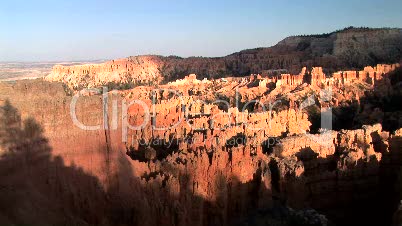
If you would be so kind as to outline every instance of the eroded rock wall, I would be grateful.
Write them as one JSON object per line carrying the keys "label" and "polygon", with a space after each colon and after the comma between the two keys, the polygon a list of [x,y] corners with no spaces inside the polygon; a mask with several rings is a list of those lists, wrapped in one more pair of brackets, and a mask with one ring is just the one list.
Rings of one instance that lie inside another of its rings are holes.
{"label": "eroded rock wall", "polygon": [[[261,86],[262,77],[256,76],[238,79],[230,78],[224,80],[200,81],[194,75],[158,88],[143,86],[116,94],[108,93],[108,119],[104,120],[103,95],[90,94],[78,98],[76,107],[78,120],[86,125],[101,125],[100,129],[91,131],[78,128],[73,122],[70,113],[73,96],[67,96],[63,84],[40,81],[20,81],[14,84],[0,83],[0,101],[8,99],[19,109],[23,117],[32,116],[44,127],[45,134],[53,151],[52,155],[61,157],[66,165],[78,167],[84,172],[96,178],[116,203],[124,203],[113,211],[124,213],[124,220],[150,225],[227,225],[240,218],[247,218],[253,209],[274,209],[283,205],[299,208],[315,208],[337,223],[381,223],[390,221],[395,200],[399,201],[399,193],[389,189],[397,184],[398,168],[402,163],[400,156],[400,130],[392,134],[382,130],[381,125],[366,126],[356,130],[329,131],[325,136],[307,134],[311,123],[307,114],[297,108],[296,104],[288,103],[285,109],[278,108],[267,111],[260,110],[239,112],[238,108],[231,105],[224,109],[212,102],[210,93],[225,94],[229,99],[238,94],[245,101],[267,96],[275,97],[283,91],[294,92],[298,79],[277,87]],[[146,118],[146,108],[150,111],[148,123],[142,128],[134,130],[123,124],[121,120],[126,120],[132,126],[140,125]],[[117,100],[118,112],[117,130],[113,130],[113,100]],[[122,114],[122,104],[141,99],[145,105],[134,104],[127,108],[127,115]],[[323,79],[322,69],[316,68],[310,73],[312,81]],[[307,83],[302,89],[321,91],[319,86]],[[163,88],[175,89],[181,96],[172,95]],[[377,66],[375,71],[388,70],[386,66]],[[99,202],[100,207],[111,202]],[[350,79],[352,84],[359,79]],[[105,121],[109,128],[103,127]],[[77,208],[83,208],[81,202]],[[382,206],[391,206],[388,210]]]}
{"label": "eroded rock wall", "polygon": [[[158,83],[163,80],[167,82],[182,79],[189,74],[196,74],[202,78],[219,78],[231,76],[247,76],[251,74],[262,74],[268,71],[276,73],[285,71],[289,74],[297,74],[302,67],[311,68],[321,66],[329,73],[341,70],[354,70],[369,65],[374,66],[383,62],[396,63],[401,61],[402,37],[402,29],[379,29],[350,28],[340,31],[321,35],[299,36],[288,37],[274,46],[267,48],[261,48],[245,50],[223,57],[210,58],[204,57],[195,57],[183,58],[172,56],[167,57],[159,56],[139,56],[110,61],[102,64],[69,66],[55,66],[51,74],[46,78],[50,81],[62,81],[79,90],[84,87],[103,85],[110,82],[116,82],[142,84]],[[321,74],[317,79],[313,75],[312,81],[322,78]],[[288,83],[298,83],[291,79]]]}
{"label": "eroded rock wall", "polygon": [[66,83],[72,88],[80,90],[85,87],[87,88],[100,86],[109,83],[125,83],[144,84],[159,83],[163,78],[159,68],[162,66],[162,60],[157,56],[139,56],[137,57],[131,57],[122,59],[114,60],[99,64],[90,64],[70,66],[66,66],[58,65],[54,66],[52,72],[46,78],[47,81],[60,81]]}

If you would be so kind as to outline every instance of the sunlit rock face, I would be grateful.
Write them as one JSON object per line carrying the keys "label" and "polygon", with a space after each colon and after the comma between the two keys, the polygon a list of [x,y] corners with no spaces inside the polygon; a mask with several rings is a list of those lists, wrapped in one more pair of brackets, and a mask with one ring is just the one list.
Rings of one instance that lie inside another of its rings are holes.
{"label": "sunlit rock face", "polygon": [[94,87],[111,83],[123,83],[145,84],[158,83],[162,78],[159,68],[162,63],[160,57],[154,56],[140,56],[136,57],[133,57],[109,61],[101,64],[90,64],[70,66],[66,66],[58,65],[54,66],[52,72],[45,79],[49,81],[62,81],[69,85],[71,88],[78,89]]}
{"label": "sunlit rock face", "polygon": [[[78,188],[71,193],[60,196],[73,203],[69,208],[85,213],[95,205],[100,213],[88,211],[88,216],[73,215],[93,224],[104,222],[121,222],[125,224],[164,225],[229,225],[235,221],[247,220],[257,211],[269,211],[288,206],[297,209],[314,208],[336,223],[382,223],[390,220],[399,198],[399,193],[391,189],[396,186],[402,159],[400,155],[401,131],[385,131],[381,123],[385,114],[380,108],[365,126],[366,112],[373,104],[366,99],[368,93],[379,92],[386,95],[396,92],[387,82],[395,80],[393,72],[398,69],[399,64],[369,66],[360,71],[354,70],[324,73],[325,67],[300,67],[297,74],[261,75],[207,79],[191,74],[177,80],[165,83],[142,84],[131,89],[117,90],[102,94],[101,85],[111,81],[123,83],[128,79],[141,79],[141,73],[126,77],[124,72],[136,70],[146,64],[145,70],[155,68],[155,78],[162,79],[162,75],[157,73],[156,56],[138,63],[132,58],[91,66],[55,67],[54,71],[46,80],[62,81],[62,83],[39,80],[0,84],[0,100],[3,105],[8,98],[24,119],[31,115],[43,128],[43,136],[47,138],[53,160],[46,163],[38,174],[49,181],[55,180],[67,168],[69,180],[60,182],[60,186],[45,191],[57,197],[63,187],[72,184]],[[317,116],[333,107],[334,122],[340,129],[313,132],[312,127],[322,119]],[[98,87],[99,91],[80,92],[68,89],[81,86]],[[343,117],[350,114],[347,107],[359,106],[351,121]],[[333,93],[328,97],[323,94],[328,88]],[[75,109],[75,118],[80,123],[74,122],[71,109]],[[91,126],[91,130],[83,129],[82,125]],[[90,201],[81,198],[93,195]],[[367,214],[375,217],[367,219]]]}
{"label": "sunlit rock face", "polygon": [[[135,85],[145,85],[171,82],[177,79],[181,79],[190,74],[196,74],[201,78],[218,78],[230,76],[240,77],[255,74],[269,75],[273,72],[285,74],[297,74],[303,66],[309,68],[315,67],[310,80],[314,83],[323,79],[323,73],[319,67],[323,67],[327,74],[342,70],[346,71],[364,67],[369,65],[373,67],[381,63],[396,63],[401,61],[402,39],[402,29],[379,29],[349,28],[343,30],[321,35],[299,36],[288,37],[271,47],[245,50],[223,57],[210,58],[202,57],[194,57],[184,58],[173,56],[166,57],[153,55],[132,57],[109,61],[102,64],[94,64],[71,66],[55,66],[50,74],[45,78],[49,81],[63,81],[72,88],[80,90],[85,87],[91,87],[107,84],[117,86],[131,87]],[[290,79],[285,76],[283,82],[296,85],[300,83],[300,77]],[[344,74],[344,81],[356,76],[352,74]],[[374,74],[369,75],[372,79]],[[362,76],[367,76],[365,72]]]}

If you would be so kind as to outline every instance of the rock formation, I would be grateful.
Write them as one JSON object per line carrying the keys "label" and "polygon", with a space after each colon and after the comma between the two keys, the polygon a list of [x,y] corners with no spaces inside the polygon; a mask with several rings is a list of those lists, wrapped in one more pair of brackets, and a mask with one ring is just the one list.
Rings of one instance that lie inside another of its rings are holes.
{"label": "rock formation", "polygon": [[[241,51],[224,57],[212,58],[195,57],[183,58],[171,56],[167,57],[157,56],[146,56],[130,57],[95,65],[65,66],[55,66],[51,74],[45,78],[50,81],[64,81],[71,87],[79,90],[84,87],[91,87],[113,83],[129,83],[131,88],[135,85],[158,83],[162,81],[168,82],[183,78],[189,74],[196,74],[201,78],[218,78],[230,76],[247,76],[251,74],[259,74],[268,75],[275,73],[297,74],[302,67],[312,68],[320,65],[330,73],[340,70],[354,70],[369,65],[374,66],[381,63],[396,63],[401,60],[402,38],[402,29],[376,29],[348,28],[343,30],[323,35],[298,36],[285,38],[276,45],[268,48],[260,48]],[[313,73],[319,74],[322,72],[318,71]]]}
{"label": "rock formation", "polygon": [[[62,158],[65,165],[56,167],[50,158],[40,173],[42,178],[53,178],[51,166],[69,171],[78,167],[83,171],[79,174],[71,173],[76,181],[86,180],[77,175],[88,174],[88,179],[102,188],[93,185],[67,195],[76,201],[75,209],[79,212],[90,211],[80,198],[89,193],[97,196],[89,202],[100,210],[87,216],[73,215],[79,219],[95,225],[99,220],[127,224],[165,225],[227,225],[237,222],[248,221],[252,216],[273,221],[279,209],[290,207],[301,210],[297,214],[289,210],[281,213],[285,218],[310,215],[321,223],[325,221],[320,215],[302,209],[313,208],[335,223],[390,223],[399,202],[399,192],[391,189],[397,185],[399,175],[401,138],[400,131],[384,131],[381,124],[365,125],[353,130],[349,129],[349,122],[342,121],[345,107],[361,104],[360,109],[368,109],[367,95],[382,90],[387,81],[398,81],[392,73],[398,69],[399,64],[366,67],[361,71],[339,71],[327,77],[322,67],[303,68],[299,74],[259,75],[198,80],[195,74],[157,87],[149,86],[138,86],[130,90],[114,91],[101,95],[96,91],[70,93],[62,83],[37,80],[13,83],[0,83],[0,104],[5,104],[8,99],[21,113],[22,118],[33,117],[44,127],[44,136],[48,138],[52,159]],[[338,131],[329,130],[321,134],[309,134],[315,122],[314,108],[324,111],[329,107],[334,108],[334,124],[341,125]],[[117,76],[125,70],[119,71],[123,61],[117,61],[113,64],[106,63],[97,67],[79,66],[71,74],[90,73],[88,80],[95,86],[99,84],[100,70],[106,67]],[[78,97],[75,107],[77,120],[86,126],[100,126],[94,130],[83,130],[73,123],[71,116],[71,103]],[[332,88],[332,94],[329,98],[322,94],[328,88]],[[364,111],[360,111],[354,119],[364,119]],[[138,129],[131,128],[144,122],[144,126]],[[396,92],[388,87],[387,95]],[[117,116],[112,107],[118,106]],[[61,76],[64,83],[72,84]],[[139,64],[132,63],[130,69]],[[107,107],[101,105],[106,100]],[[78,183],[73,181],[59,183]],[[8,220],[11,215],[5,215]]]}
{"label": "rock formation", "polygon": [[53,67],[52,73],[45,78],[49,81],[61,81],[67,83],[72,88],[80,90],[85,87],[94,87],[111,83],[123,83],[146,84],[158,83],[162,77],[159,68],[162,62],[160,58],[156,56],[140,56],[138,57],[131,57],[123,59],[114,60],[99,64],[91,64],[68,66],[57,65]]}
{"label": "rock formation", "polygon": [[[390,224],[400,202],[402,126],[400,106],[402,74],[399,64],[377,64],[383,61],[394,63],[400,60],[401,31],[397,29],[349,29],[325,35],[287,38],[273,47],[244,51],[221,58],[187,58],[151,56],[132,57],[94,65],[55,66],[52,73],[43,80],[19,81],[12,83],[0,83],[0,180],[0,223],[15,225],[33,224],[44,225],[74,224],[82,225],[227,225],[260,222],[287,225],[295,222],[316,225],[326,225],[330,221],[336,224]],[[123,84],[130,84],[119,90],[106,90],[99,87],[119,88]],[[330,115],[332,119],[329,124],[322,123]],[[81,92],[81,88],[93,88]]]}

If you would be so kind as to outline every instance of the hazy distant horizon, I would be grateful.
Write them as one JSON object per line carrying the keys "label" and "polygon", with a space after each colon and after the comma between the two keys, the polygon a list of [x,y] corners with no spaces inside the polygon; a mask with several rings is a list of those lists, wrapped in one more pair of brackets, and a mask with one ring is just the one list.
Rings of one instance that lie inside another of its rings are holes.
{"label": "hazy distant horizon", "polygon": [[[186,56],[181,56],[173,53],[168,55],[153,53],[122,56],[114,58],[104,59],[78,59],[66,60],[68,59],[62,60],[42,60],[38,61],[26,60],[18,60],[8,61],[0,60],[0,63],[5,64],[10,63],[8,64],[17,63],[34,63],[41,64],[39,63],[48,64],[61,64],[66,63],[64,64],[79,63],[104,62],[116,59],[125,58],[132,56],[153,55],[161,56],[165,57],[172,56],[176,56],[185,58],[192,57],[207,57],[205,58],[212,57],[210,58],[217,57],[224,57],[234,53],[242,51],[247,49],[239,49],[239,50],[231,52],[225,55],[219,56],[196,56],[192,55]],[[344,29],[345,28],[341,28],[331,31],[312,34],[297,34],[286,36],[288,37],[292,36],[305,35],[317,35],[327,33],[335,32],[335,31]],[[285,38],[279,40],[273,44],[269,46],[259,46],[247,48],[250,49],[261,48],[265,48],[270,47],[275,45],[287,37],[283,37]],[[396,27],[370,27],[368,28],[377,29],[385,28],[398,29],[402,29],[402,28]]]}
{"label": "hazy distant horizon", "polygon": [[[146,53],[142,54],[133,55],[129,55],[106,59],[83,59],[61,60],[52,60],[32,61],[28,60],[12,61],[6,61],[0,60],[0,63],[34,63],[49,63],[60,64],[67,63],[65,64],[76,63],[84,63],[99,62],[103,62],[112,60],[116,59],[125,58],[132,56],[153,55],[161,56],[165,57],[172,56],[176,56],[185,58],[192,57],[207,57],[205,58],[212,57],[210,58],[217,57],[224,57],[234,53],[249,49],[261,48],[265,48],[273,46],[284,39],[284,38],[292,36],[307,35],[317,35],[321,34],[334,32],[338,30],[341,30],[351,26],[347,26],[347,27],[340,28],[332,31],[310,34],[295,34],[287,36],[277,41],[273,44],[269,46],[258,46],[252,47],[245,49],[240,49],[229,53],[225,55],[217,56],[198,56],[192,55],[184,56],[178,55],[173,53],[168,55],[164,54],[151,53],[147,54]],[[368,28],[377,29],[385,28],[398,29],[402,29],[402,28],[398,27],[389,27],[383,26],[385,27],[370,27]],[[361,27],[365,27],[367,26],[363,26]],[[358,28],[360,27],[355,27]]]}
{"label": "hazy distant horizon", "polygon": [[103,62],[108,61],[113,59],[93,59],[85,60],[87,59],[83,59],[81,60],[52,60],[34,61],[25,60],[15,61],[0,61],[1,64],[17,64],[21,63],[44,64],[60,64],[67,63],[65,64],[78,63],[84,63],[99,62]]}
{"label": "hazy distant horizon", "polygon": [[373,0],[361,1],[357,0],[347,1],[316,1],[310,0],[294,3],[287,1],[214,1],[210,0],[200,1],[154,1],[150,2],[134,1],[80,1],[74,0],[67,2],[40,1],[32,2],[6,0],[0,7],[0,25],[4,31],[0,38],[0,62],[34,62],[87,61],[103,59],[113,59],[139,55],[176,55],[182,57],[196,56],[211,57],[220,57],[246,49],[272,46],[284,38],[292,35],[315,34],[327,33],[350,26],[361,27],[402,27],[402,15],[399,11],[402,7],[402,1],[398,0],[377,1]]}

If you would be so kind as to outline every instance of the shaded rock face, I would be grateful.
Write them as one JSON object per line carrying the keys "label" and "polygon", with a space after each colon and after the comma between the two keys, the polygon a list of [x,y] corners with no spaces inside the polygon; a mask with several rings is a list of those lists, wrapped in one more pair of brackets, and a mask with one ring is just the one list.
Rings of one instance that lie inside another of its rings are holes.
{"label": "shaded rock face", "polygon": [[[36,135],[28,136],[21,124],[7,123],[0,130],[2,144],[1,167],[1,188],[7,190],[0,195],[2,212],[0,221],[5,224],[24,224],[28,223],[42,225],[60,224],[95,225],[103,224],[140,225],[226,225],[238,218],[246,217],[250,209],[272,207],[269,190],[264,186],[269,186],[269,181],[261,182],[261,178],[267,178],[267,174],[258,168],[264,165],[261,159],[267,159],[263,155],[257,156],[244,147],[238,147],[231,153],[225,151],[213,153],[202,150],[198,151],[181,152],[177,149],[159,159],[156,148],[145,148],[144,161],[132,160],[126,153],[126,146],[121,141],[121,124],[117,130],[84,131],[73,125],[69,110],[72,97],[66,96],[62,84],[38,81],[20,81],[14,84],[1,83],[0,99],[2,103],[1,116],[11,101],[12,108],[16,108],[12,118],[21,112],[22,120],[33,116],[43,126],[43,130],[38,128],[36,132],[43,148],[36,143]],[[86,125],[98,125],[103,123],[101,96],[81,96],[76,106],[77,118]],[[14,133],[9,133],[11,127],[19,131],[16,138],[4,145],[3,138]],[[284,221],[290,213],[287,209],[277,221]],[[32,162],[22,164],[26,159],[25,155],[33,155]],[[21,201],[14,205],[9,205],[17,199]],[[36,208],[29,208],[33,205],[40,205]],[[255,192],[250,199],[250,192]],[[268,219],[278,218],[273,215]],[[295,219],[303,218],[297,215]],[[231,166],[233,160],[235,165]]]}
{"label": "shaded rock face", "polygon": [[246,50],[223,57],[212,58],[192,57],[188,58],[153,56],[140,56],[110,61],[102,64],[70,66],[55,66],[46,80],[53,81],[64,81],[71,87],[79,90],[84,87],[91,87],[108,84],[121,83],[130,84],[129,88],[141,84],[156,84],[162,81],[168,82],[183,78],[189,74],[195,73],[201,78],[218,78],[230,76],[245,76],[251,74],[269,74],[283,70],[295,75],[304,66],[310,67],[322,66],[329,72],[361,68],[368,65],[374,66],[380,63],[395,63],[401,61],[402,39],[402,29],[366,29],[350,28],[344,30],[325,35],[319,35],[288,37],[273,47]]}
{"label": "shaded rock face", "polygon": [[[39,200],[44,209],[34,208],[34,212],[42,216],[52,208],[53,218],[43,218],[37,224],[61,224],[75,221],[79,225],[137,225],[230,225],[234,223],[271,222],[292,223],[292,217],[307,219],[311,215],[313,219],[307,223],[323,224],[322,216],[310,211],[293,212],[284,206],[296,209],[314,208],[335,223],[389,224],[400,198],[398,179],[400,166],[401,134],[399,130],[392,133],[384,131],[380,124],[345,130],[329,131],[325,142],[319,142],[321,135],[306,134],[312,125],[310,112],[302,110],[302,103],[310,94],[314,94],[320,107],[349,105],[364,98],[366,92],[373,92],[396,66],[378,65],[358,72],[343,71],[327,79],[322,68],[303,69],[300,74],[269,77],[254,75],[249,77],[208,80],[199,80],[193,75],[158,87],[142,86],[130,90],[107,94],[107,109],[101,105],[106,97],[92,93],[78,98],[76,107],[77,119],[87,126],[103,125],[100,129],[90,131],[81,129],[74,125],[70,113],[73,96],[67,96],[64,84],[39,80],[13,83],[0,83],[0,101],[3,106],[9,101],[21,114],[22,119],[32,116],[43,128],[40,133],[23,133],[36,126],[21,126],[11,123],[11,127],[28,137],[26,147],[43,147],[44,158],[40,165],[29,165],[33,170],[28,184],[21,182],[28,171],[13,170],[16,174],[1,173],[3,186],[11,197],[18,197],[18,192],[30,188],[35,192],[24,197],[27,203],[22,210],[27,221],[16,220],[18,206],[14,206],[0,215],[0,221],[22,224],[32,219],[27,207]],[[127,114],[123,114],[121,104],[140,99],[150,109],[154,109],[147,124],[139,130],[126,129],[121,120],[125,120],[133,126],[141,124],[145,118],[144,106],[134,105],[127,108]],[[15,166],[26,157],[0,157],[5,166]],[[328,86],[334,89],[333,99],[326,100],[318,94]],[[16,138],[2,146],[2,153],[7,153],[20,143]],[[283,104],[264,111],[263,106],[269,106],[270,101],[281,99]],[[113,103],[118,105],[117,124],[114,129]],[[246,102],[256,99],[261,103],[247,109]],[[229,107],[214,102],[217,98],[227,100]],[[378,83],[368,83],[360,74],[373,78]],[[8,126],[1,134],[13,138]],[[10,189],[6,181],[16,185],[17,191]],[[6,196],[0,196],[2,203],[10,203]],[[38,194],[49,194],[49,200]],[[166,91],[175,89],[175,95]],[[70,204],[63,209],[64,201]]]}
{"label": "shaded rock face", "polygon": [[[392,153],[399,152],[398,147],[388,145],[399,137],[382,131],[379,124],[372,126],[368,126],[358,130],[344,130],[331,133],[332,141],[326,145],[317,145],[316,141],[306,136],[301,136],[285,138],[282,143],[274,148],[276,155],[280,174],[279,185],[281,193],[286,199],[290,206],[306,205],[314,208],[318,211],[325,213],[327,217],[336,223],[343,224],[344,219],[353,224],[391,224],[393,210],[398,204],[395,192],[400,192],[389,186],[397,180],[395,176],[386,174],[394,167],[388,162]],[[371,217],[367,220],[367,215],[377,217]],[[392,195],[395,195],[393,200]]]}

